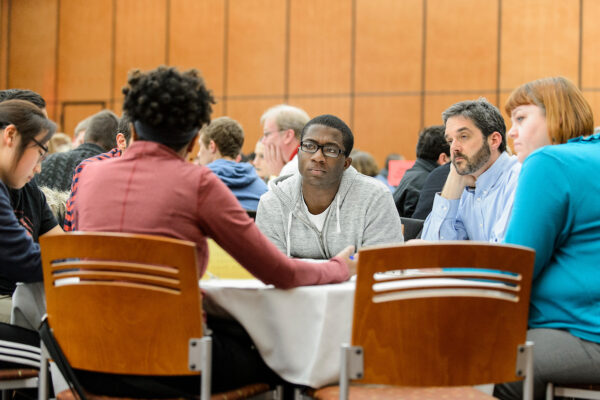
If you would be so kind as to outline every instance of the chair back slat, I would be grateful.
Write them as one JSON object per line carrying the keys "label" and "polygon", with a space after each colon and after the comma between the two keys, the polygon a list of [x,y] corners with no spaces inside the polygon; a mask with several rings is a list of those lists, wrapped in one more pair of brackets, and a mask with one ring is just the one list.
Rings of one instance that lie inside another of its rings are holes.
{"label": "chair back slat", "polygon": [[188,369],[188,339],[202,337],[202,316],[195,245],[190,242],[154,236],[119,233],[74,232],[63,235],[46,235],[40,239],[49,325],[72,367],[97,372],[145,375],[198,375]]}
{"label": "chair back slat", "polygon": [[361,249],[359,253],[357,284],[354,307],[352,344],[364,348],[365,366],[364,377],[359,383],[385,384],[408,386],[448,386],[471,385],[518,380],[515,369],[518,345],[525,344],[534,252],[524,247],[471,242],[445,242],[437,243],[384,246]]}

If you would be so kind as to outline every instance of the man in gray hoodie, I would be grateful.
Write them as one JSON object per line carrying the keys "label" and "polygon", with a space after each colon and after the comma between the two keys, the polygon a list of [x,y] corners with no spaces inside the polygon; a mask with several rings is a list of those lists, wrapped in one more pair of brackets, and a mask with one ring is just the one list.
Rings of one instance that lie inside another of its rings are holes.
{"label": "man in gray hoodie", "polygon": [[310,120],[302,131],[300,148],[298,153],[299,173],[281,176],[270,183],[270,191],[262,196],[257,210],[256,223],[260,230],[281,250],[289,256],[300,258],[327,259],[349,245],[354,245],[356,249],[369,245],[403,243],[401,224],[390,190],[375,179],[358,173],[351,165],[350,155],[354,140],[350,128],[338,118],[332,115],[321,115]]}

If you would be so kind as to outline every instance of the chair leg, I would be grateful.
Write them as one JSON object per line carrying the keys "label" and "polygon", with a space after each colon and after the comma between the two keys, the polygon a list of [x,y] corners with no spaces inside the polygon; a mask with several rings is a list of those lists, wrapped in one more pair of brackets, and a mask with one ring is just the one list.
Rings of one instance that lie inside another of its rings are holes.
{"label": "chair leg", "polygon": [[546,387],[546,400],[553,400],[554,398],[554,387],[553,383],[548,383]]}
{"label": "chair leg", "polygon": [[9,390],[11,389],[6,389],[2,390],[2,400],[9,400]]}
{"label": "chair leg", "polygon": [[39,379],[38,381],[39,385],[38,390],[38,400],[48,400],[49,396],[49,386],[48,378],[49,356],[46,348],[43,342],[41,342],[40,347],[41,358],[40,363]]}

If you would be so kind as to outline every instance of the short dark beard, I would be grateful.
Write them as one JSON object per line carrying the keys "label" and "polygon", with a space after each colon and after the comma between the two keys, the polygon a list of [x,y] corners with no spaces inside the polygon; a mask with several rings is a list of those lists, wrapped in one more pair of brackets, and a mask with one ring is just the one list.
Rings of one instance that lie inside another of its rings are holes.
{"label": "short dark beard", "polygon": [[[456,170],[459,175],[470,175],[474,173],[483,167],[489,160],[491,156],[491,151],[488,143],[485,139],[481,147],[473,157],[469,158],[465,155],[461,153],[457,154],[453,156],[452,162]],[[464,158],[466,165],[464,169],[460,170],[453,159],[458,156]]]}

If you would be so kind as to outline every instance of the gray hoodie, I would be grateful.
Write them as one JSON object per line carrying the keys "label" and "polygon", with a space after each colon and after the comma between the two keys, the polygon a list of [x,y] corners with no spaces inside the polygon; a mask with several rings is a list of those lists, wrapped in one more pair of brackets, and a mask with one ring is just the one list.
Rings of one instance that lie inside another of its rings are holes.
{"label": "gray hoodie", "polygon": [[327,259],[333,257],[348,245],[354,245],[356,249],[370,245],[402,243],[401,222],[390,190],[376,179],[360,174],[351,166],[344,171],[338,192],[330,206],[321,232],[312,224],[303,205],[301,183],[302,177],[297,173],[293,175],[281,176],[270,183],[270,190],[262,196],[258,206],[256,221],[257,226],[278,248],[289,256],[298,258]]}

